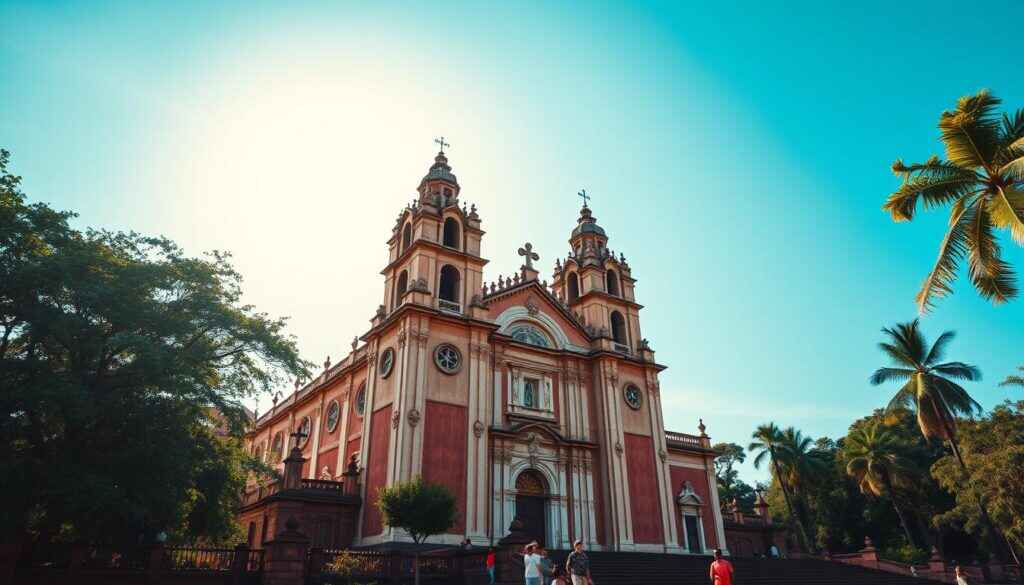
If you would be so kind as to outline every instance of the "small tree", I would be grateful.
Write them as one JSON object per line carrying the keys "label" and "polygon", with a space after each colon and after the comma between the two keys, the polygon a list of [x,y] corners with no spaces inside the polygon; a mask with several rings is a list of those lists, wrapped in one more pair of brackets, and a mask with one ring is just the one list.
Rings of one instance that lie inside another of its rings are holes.
{"label": "small tree", "polygon": [[[419,544],[426,541],[430,536],[443,533],[454,525],[456,518],[456,498],[446,486],[437,483],[427,482],[418,476],[410,481],[397,483],[379,490],[377,505],[388,527],[402,529],[409,533],[415,543]],[[414,562],[415,584],[419,585],[419,551],[416,550]]]}

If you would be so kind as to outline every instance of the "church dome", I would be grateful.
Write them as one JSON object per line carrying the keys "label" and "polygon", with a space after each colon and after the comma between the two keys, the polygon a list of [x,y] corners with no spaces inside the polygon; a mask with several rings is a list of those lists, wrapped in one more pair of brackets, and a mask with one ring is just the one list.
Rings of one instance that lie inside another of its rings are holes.
{"label": "church dome", "polygon": [[584,206],[581,210],[581,214],[578,223],[577,227],[573,229],[571,236],[573,238],[583,234],[595,234],[601,236],[606,236],[604,229],[597,224],[589,207]]}
{"label": "church dome", "polygon": [[428,172],[422,179],[421,184],[429,181],[438,180],[443,180],[457,185],[457,177],[451,172],[451,168],[446,157],[443,152],[439,152],[435,158],[435,162],[430,168]]}

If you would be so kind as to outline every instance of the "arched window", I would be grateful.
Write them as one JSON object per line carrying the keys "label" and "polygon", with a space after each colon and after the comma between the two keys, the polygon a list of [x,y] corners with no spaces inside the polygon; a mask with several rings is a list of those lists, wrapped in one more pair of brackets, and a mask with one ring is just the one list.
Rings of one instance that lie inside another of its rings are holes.
{"label": "arched window", "polygon": [[459,303],[459,284],[460,276],[458,270],[454,267],[450,265],[446,265],[441,268],[440,275],[439,298],[454,303]]}
{"label": "arched window", "polygon": [[519,323],[509,329],[508,335],[517,341],[541,347],[551,347],[552,345],[547,336],[543,334],[540,330],[532,325],[524,323]]}
{"label": "arched window", "polygon": [[531,469],[526,469],[516,478],[516,489],[518,494],[522,495],[543,496],[548,492],[546,479],[538,472]]}
{"label": "arched window", "polygon": [[403,229],[402,234],[402,244],[400,252],[401,253],[407,250],[411,243],[412,232],[411,223],[406,223]]}
{"label": "arched window", "polygon": [[614,270],[608,269],[606,272],[606,289],[607,293],[616,296],[620,296],[618,276]]}
{"label": "arched window", "polygon": [[457,249],[461,248],[460,243],[460,229],[459,222],[454,218],[450,217],[445,219],[443,229],[443,245]]}
{"label": "arched window", "polygon": [[623,344],[623,345],[627,344],[626,326],[623,316],[617,311],[613,311],[611,314],[611,322],[612,336],[615,343]]}
{"label": "arched window", "polygon": [[397,281],[393,303],[393,306],[396,307],[400,305],[404,295],[407,290],[408,282],[408,273],[404,269],[399,276]]}
{"label": "arched window", "polygon": [[570,272],[568,279],[568,298],[569,302],[575,302],[579,297],[579,283],[577,275],[575,272]]}

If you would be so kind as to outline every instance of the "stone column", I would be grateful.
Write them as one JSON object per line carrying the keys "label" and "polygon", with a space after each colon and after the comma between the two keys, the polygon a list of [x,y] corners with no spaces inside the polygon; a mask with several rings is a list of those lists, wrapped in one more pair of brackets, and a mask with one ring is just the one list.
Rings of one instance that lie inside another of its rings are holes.
{"label": "stone column", "polygon": [[306,560],[310,539],[298,530],[298,523],[293,516],[285,524],[285,530],[281,532],[273,539],[266,543],[263,576],[263,585],[304,585]]}

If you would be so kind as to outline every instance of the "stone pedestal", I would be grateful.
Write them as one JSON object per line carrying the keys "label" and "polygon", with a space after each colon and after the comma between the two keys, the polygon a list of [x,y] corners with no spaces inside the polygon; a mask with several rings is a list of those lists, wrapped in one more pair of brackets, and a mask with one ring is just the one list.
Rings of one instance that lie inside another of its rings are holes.
{"label": "stone pedestal", "polygon": [[310,541],[308,537],[298,530],[298,522],[293,518],[289,518],[285,525],[285,530],[281,532],[272,540],[266,543],[265,549],[263,585],[304,585],[306,559]]}

